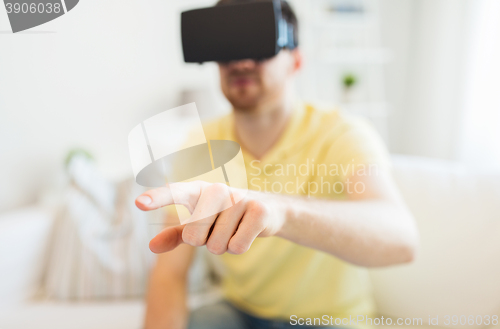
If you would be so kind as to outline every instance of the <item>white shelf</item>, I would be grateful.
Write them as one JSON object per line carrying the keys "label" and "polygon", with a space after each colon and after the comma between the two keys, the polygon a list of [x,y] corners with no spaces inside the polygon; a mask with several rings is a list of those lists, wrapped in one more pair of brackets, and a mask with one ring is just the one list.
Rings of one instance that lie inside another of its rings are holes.
{"label": "white shelf", "polygon": [[386,102],[358,102],[356,103],[348,103],[340,104],[339,107],[343,110],[350,113],[366,116],[372,118],[384,118],[388,116],[390,112],[390,105]]}
{"label": "white shelf", "polygon": [[[390,105],[385,101],[384,66],[393,60],[394,55],[392,50],[382,46],[380,26],[380,0],[291,0],[299,16],[299,20],[303,22],[301,29],[301,46],[304,52],[307,62],[300,87],[306,99],[313,99],[338,105],[345,112],[367,117],[374,123],[377,130],[387,141],[387,121],[390,114]],[[347,72],[356,76],[357,83],[353,86],[347,99],[343,84],[343,77]],[[340,6],[358,6],[363,9],[358,12],[342,12],[328,9]]]}
{"label": "white shelf", "polygon": [[326,50],[320,51],[318,58],[322,63],[343,64],[369,64],[380,65],[385,64],[391,61],[393,57],[392,53],[389,49],[379,48],[355,48],[349,49],[335,48],[331,48]]}

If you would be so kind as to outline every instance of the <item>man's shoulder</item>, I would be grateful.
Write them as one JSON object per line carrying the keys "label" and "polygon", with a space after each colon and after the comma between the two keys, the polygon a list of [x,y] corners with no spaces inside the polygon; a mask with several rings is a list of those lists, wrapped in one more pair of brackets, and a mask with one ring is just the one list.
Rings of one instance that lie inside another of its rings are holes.
{"label": "man's shoulder", "polygon": [[318,140],[322,141],[322,145],[328,150],[326,155],[332,162],[349,163],[374,163],[390,166],[390,162],[388,152],[384,143],[381,137],[369,120],[365,117],[348,112],[339,108],[329,109],[313,108],[309,110],[313,112],[312,116],[316,118],[317,122]]}
{"label": "man's shoulder", "polygon": [[309,130],[319,133],[328,135],[331,138],[338,138],[339,136],[352,131],[372,131],[373,128],[366,118],[355,114],[349,113],[337,106],[333,105],[318,103],[308,103],[303,105],[304,111],[303,123],[308,125]]}

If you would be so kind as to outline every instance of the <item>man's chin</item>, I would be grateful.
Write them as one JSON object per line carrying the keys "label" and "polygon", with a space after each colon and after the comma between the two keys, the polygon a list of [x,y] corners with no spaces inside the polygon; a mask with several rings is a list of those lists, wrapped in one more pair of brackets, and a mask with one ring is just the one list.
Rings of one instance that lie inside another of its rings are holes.
{"label": "man's chin", "polygon": [[252,100],[230,99],[232,100],[229,100],[235,110],[240,111],[244,111],[246,112],[251,111],[257,108],[258,106],[258,101],[254,100],[253,100]]}
{"label": "man's chin", "polygon": [[231,95],[231,97],[228,97],[229,102],[230,102],[235,110],[248,111],[250,111],[258,107],[260,98],[256,96],[247,95],[243,95],[239,94],[240,95]]}

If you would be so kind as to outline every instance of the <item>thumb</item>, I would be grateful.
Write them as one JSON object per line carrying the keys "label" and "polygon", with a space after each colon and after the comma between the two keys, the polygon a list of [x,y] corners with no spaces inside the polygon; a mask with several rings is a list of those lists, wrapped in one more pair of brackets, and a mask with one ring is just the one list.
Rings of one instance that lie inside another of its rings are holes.
{"label": "thumb", "polygon": [[177,225],[179,226],[169,227],[164,229],[158,234],[150,241],[149,246],[150,250],[154,253],[162,253],[170,251],[174,249],[179,246],[183,242],[182,237],[182,232],[185,226],[186,225]]}

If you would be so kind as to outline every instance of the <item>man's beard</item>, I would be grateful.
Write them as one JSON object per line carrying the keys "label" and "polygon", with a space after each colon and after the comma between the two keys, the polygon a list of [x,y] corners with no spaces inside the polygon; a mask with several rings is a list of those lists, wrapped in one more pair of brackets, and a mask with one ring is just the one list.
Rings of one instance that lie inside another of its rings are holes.
{"label": "man's beard", "polygon": [[258,97],[252,97],[248,99],[242,99],[242,97],[235,96],[237,97],[234,97],[228,98],[228,100],[232,105],[235,110],[240,111],[244,111],[246,112],[251,111],[257,108],[260,102]]}
{"label": "man's beard", "polygon": [[261,92],[252,92],[242,91],[244,92],[239,91],[235,91],[225,96],[231,104],[235,110],[246,111],[250,111],[258,107],[262,100]]}

